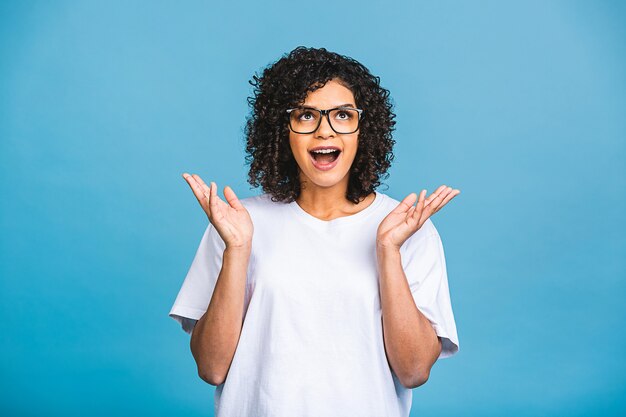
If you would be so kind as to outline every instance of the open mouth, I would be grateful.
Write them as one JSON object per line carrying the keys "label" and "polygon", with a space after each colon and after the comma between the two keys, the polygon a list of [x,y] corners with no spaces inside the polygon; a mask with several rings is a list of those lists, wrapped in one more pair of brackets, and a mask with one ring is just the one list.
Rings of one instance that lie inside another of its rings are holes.
{"label": "open mouth", "polygon": [[309,152],[312,164],[317,170],[324,171],[328,171],[333,169],[338,163],[341,158],[340,158],[341,151],[337,150],[332,150],[334,151],[321,153],[316,154],[314,151]]}
{"label": "open mouth", "polygon": [[327,165],[331,164],[337,160],[341,151],[334,149],[328,149],[330,150],[316,151],[311,151],[309,152],[311,156],[317,165]]}

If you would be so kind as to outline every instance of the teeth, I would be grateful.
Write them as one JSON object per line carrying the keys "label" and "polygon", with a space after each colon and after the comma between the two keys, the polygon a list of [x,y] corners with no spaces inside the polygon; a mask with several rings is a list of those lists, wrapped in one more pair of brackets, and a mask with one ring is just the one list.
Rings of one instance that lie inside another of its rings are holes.
{"label": "teeth", "polygon": [[324,149],[320,150],[315,150],[311,152],[318,153],[330,153],[338,151],[339,150],[333,149]]}

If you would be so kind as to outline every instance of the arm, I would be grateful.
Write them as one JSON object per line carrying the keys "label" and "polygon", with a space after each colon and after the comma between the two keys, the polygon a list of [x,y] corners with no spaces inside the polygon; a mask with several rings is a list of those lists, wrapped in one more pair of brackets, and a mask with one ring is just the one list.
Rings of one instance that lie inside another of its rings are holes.
{"label": "arm", "polygon": [[[400,248],[415,232],[421,228],[431,215],[437,212],[461,191],[442,185],[426,199],[426,190],[422,190],[418,196],[414,193],[409,194],[397,207],[384,218],[377,230],[376,248],[379,273],[379,284],[382,314],[384,344],[389,363],[400,381],[406,388],[414,388],[427,382],[432,366],[442,352],[442,343],[429,321],[418,309],[413,298],[402,264]],[[413,206],[417,198],[417,206]]]}
{"label": "arm", "polygon": [[432,367],[439,355],[442,347],[441,342],[428,320],[419,310],[416,306],[401,263],[400,251],[395,248],[384,247],[379,245],[377,251],[380,281],[380,288],[383,328],[384,344],[389,363],[400,381],[406,388],[414,388],[423,384],[427,381]]}
{"label": "arm", "polygon": [[190,186],[203,209],[226,245],[222,258],[222,265],[206,312],[197,322],[191,336],[190,345],[192,353],[197,365],[199,376],[211,385],[219,385],[224,382],[234,356],[242,329],[245,289],[254,228],[251,217],[232,189],[228,185],[224,189],[224,195],[228,203],[224,202],[217,194],[217,185],[212,181],[208,187],[198,175],[189,175],[183,172],[183,176]]}
{"label": "arm", "polygon": [[224,252],[222,267],[210,302],[206,312],[197,322],[192,333],[190,344],[192,353],[197,365],[199,376],[205,381],[212,385],[219,385],[225,380],[239,340],[243,321],[243,311],[247,270],[250,254],[250,245],[239,247],[227,247]]}

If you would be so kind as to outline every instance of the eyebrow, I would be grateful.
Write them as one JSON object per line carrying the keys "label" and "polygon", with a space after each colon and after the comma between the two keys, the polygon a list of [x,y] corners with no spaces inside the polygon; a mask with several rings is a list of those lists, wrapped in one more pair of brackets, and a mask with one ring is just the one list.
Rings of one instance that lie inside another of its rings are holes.
{"label": "eyebrow", "polygon": [[[355,105],[350,103],[345,103],[347,104],[343,104],[332,107],[333,108],[337,108],[346,107],[353,108],[357,107]],[[316,108],[317,107],[303,105],[299,107],[313,109],[318,110],[320,110]]]}

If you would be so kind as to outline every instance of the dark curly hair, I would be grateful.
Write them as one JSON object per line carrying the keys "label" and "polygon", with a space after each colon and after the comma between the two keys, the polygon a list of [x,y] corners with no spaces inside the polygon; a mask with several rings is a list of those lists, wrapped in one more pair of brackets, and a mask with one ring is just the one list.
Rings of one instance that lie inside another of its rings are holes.
{"label": "dark curly hair", "polygon": [[372,75],[366,67],[354,59],[321,48],[317,49],[300,46],[264,69],[260,78],[255,74],[249,82],[253,87],[254,96],[247,98],[252,113],[247,118],[244,130],[246,139],[246,164],[250,164],[248,182],[255,187],[261,185],[263,190],[271,195],[272,201],[292,202],[299,196],[301,188],[297,163],[289,145],[288,115],[285,110],[303,104],[308,93],[324,86],[329,80],[335,79],[353,92],[356,106],[364,110],[359,130],[357,152],[349,174],[349,182],[346,198],[356,204],[380,186],[380,179],[388,177],[387,171],[394,157],[392,149],[395,142],[392,138],[395,122],[388,90],[380,86],[380,78]]}

